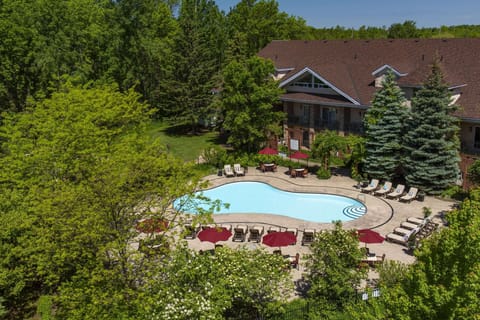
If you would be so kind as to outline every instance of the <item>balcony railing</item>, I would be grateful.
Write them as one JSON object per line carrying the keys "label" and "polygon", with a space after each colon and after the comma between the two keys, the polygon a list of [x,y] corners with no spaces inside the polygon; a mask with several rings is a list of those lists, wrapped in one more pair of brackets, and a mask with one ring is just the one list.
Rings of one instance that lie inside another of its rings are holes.
{"label": "balcony railing", "polygon": [[310,121],[309,118],[302,117],[296,116],[288,116],[287,120],[287,124],[290,125],[295,125],[308,126],[310,125]]}
{"label": "balcony railing", "polygon": [[318,129],[322,129],[335,130],[335,131],[339,130],[340,126],[338,121],[330,121],[316,120],[315,123],[315,127]]}

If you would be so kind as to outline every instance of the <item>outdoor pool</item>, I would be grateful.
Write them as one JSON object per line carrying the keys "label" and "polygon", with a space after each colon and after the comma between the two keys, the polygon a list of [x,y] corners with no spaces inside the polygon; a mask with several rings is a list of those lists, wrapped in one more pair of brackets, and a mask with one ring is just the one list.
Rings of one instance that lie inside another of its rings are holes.
{"label": "outdoor pool", "polygon": [[[294,218],[315,222],[329,223],[335,220],[346,221],[357,219],[366,213],[367,209],[361,202],[351,198],[337,195],[310,193],[289,192],[278,189],[265,183],[257,182],[234,182],[203,191],[198,193],[212,200],[220,200],[224,203],[230,204],[229,208],[223,208],[215,214],[240,213],[255,213],[283,215]],[[206,210],[209,206],[201,201],[196,200],[195,206]],[[187,213],[196,213],[194,209]]]}

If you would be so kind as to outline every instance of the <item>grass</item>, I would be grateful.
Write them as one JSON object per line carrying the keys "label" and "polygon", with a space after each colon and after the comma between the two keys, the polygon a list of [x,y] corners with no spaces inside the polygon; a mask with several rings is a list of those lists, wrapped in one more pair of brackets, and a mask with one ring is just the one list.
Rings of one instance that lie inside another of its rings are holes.
{"label": "grass", "polygon": [[148,126],[147,133],[153,138],[159,138],[167,147],[172,154],[186,161],[195,161],[205,148],[220,144],[218,132],[207,131],[194,134],[189,133],[190,128],[183,125],[173,125],[169,123],[160,121],[154,121]]}

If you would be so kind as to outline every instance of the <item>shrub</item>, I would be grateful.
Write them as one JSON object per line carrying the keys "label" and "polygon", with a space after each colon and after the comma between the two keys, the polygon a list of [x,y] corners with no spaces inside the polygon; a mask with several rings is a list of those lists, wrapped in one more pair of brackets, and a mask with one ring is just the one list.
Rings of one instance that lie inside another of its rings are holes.
{"label": "shrub", "polygon": [[331,172],[328,168],[327,170],[323,168],[319,168],[319,169],[316,174],[318,179],[329,179],[331,176]]}

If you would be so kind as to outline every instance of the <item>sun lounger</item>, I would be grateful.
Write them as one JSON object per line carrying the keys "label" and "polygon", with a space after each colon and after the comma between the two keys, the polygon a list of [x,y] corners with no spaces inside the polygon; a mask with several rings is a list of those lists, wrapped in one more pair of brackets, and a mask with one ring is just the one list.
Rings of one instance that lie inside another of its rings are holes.
{"label": "sun lounger", "polygon": [[281,231],[280,227],[272,226],[270,226],[267,232],[268,233],[276,232],[280,232]]}
{"label": "sun lounger", "polygon": [[295,256],[290,256],[289,259],[290,264],[291,268],[294,268],[298,270],[299,266],[299,262],[300,254],[298,253],[297,252]]}
{"label": "sun lounger", "polygon": [[424,223],[425,221],[426,220],[415,217],[409,217],[407,220],[407,222],[413,223],[419,225]]}
{"label": "sun lounger", "polygon": [[237,225],[234,229],[234,234],[232,240],[233,242],[237,241],[244,242],[246,238],[247,230],[248,232],[248,227],[245,225]]}
{"label": "sun lounger", "polygon": [[386,181],[382,187],[378,190],[374,191],[374,195],[379,196],[384,196],[391,191],[392,187],[392,183],[388,181]]}
{"label": "sun lounger", "polygon": [[372,179],[370,183],[367,187],[361,189],[362,192],[366,193],[370,193],[378,189],[379,180],[377,179]]}
{"label": "sun lounger", "polygon": [[395,188],[393,192],[387,194],[386,197],[386,198],[397,199],[403,195],[405,187],[403,184],[398,184],[396,188]]}
{"label": "sun lounger", "polygon": [[305,229],[303,233],[302,241],[302,245],[310,245],[314,240],[315,230],[313,229]]}
{"label": "sun lounger", "polygon": [[243,167],[242,168],[240,164],[234,164],[234,172],[236,176],[243,176],[245,175],[245,171]]}
{"label": "sun lounger", "polygon": [[403,196],[399,198],[399,201],[402,201],[410,203],[411,201],[415,199],[418,192],[418,189],[414,187],[411,187],[406,195]]}
{"label": "sun lounger", "polygon": [[416,230],[411,230],[411,232],[407,234],[403,235],[404,236],[394,233],[390,233],[386,235],[386,239],[387,241],[396,243],[401,244],[405,246],[407,246],[410,238],[412,236],[416,233]]}
{"label": "sun lounger", "polygon": [[234,171],[232,169],[231,165],[227,164],[228,165],[224,165],[224,172],[225,176],[230,177],[231,177],[235,176]]}
{"label": "sun lounger", "polygon": [[402,222],[400,225],[400,227],[407,229],[413,230],[414,229],[418,228],[419,226],[420,225],[409,222]]}
{"label": "sun lounger", "polygon": [[186,223],[184,226],[185,230],[184,238],[187,239],[195,239],[198,232],[199,232],[200,228],[199,226],[194,226],[190,223]]}
{"label": "sun lounger", "polygon": [[254,226],[250,228],[250,232],[249,236],[248,241],[253,241],[259,243],[264,232],[264,227],[262,226]]}
{"label": "sun lounger", "polygon": [[403,236],[407,234],[410,234],[412,230],[413,229],[408,229],[400,227],[398,227],[394,229],[394,233]]}
{"label": "sun lounger", "polygon": [[231,231],[232,229],[232,225],[230,224],[220,224],[219,227],[224,228],[227,230]]}

